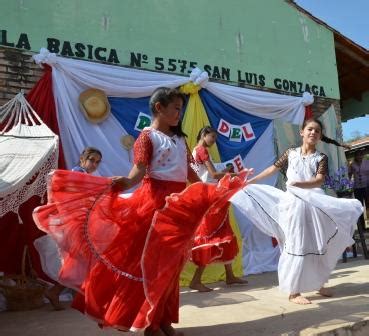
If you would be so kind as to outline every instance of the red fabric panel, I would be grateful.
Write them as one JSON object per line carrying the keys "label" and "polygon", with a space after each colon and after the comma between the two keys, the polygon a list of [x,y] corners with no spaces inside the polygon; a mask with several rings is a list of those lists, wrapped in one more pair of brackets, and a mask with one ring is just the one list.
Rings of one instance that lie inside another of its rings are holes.
{"label": "red fabric panel", "polygon": [[307,120],[313,118],[313,116],[312,105],[307,105],[309,106],[305,106],[305,120]]}
{"label": "red fabric panel", "polygon": [[[38,114],[42,120],[54,133],[58,135],[60,134],[58,124],[52,86],[52,71],[51,67],[47,65],[43,65],[45,69],[45,72],[43,76],[36,84],[28,94],[27,99],[30,104],[33,108]],[[61,169],[65,169],[66,166],[63,153],[62,146],[60,139],[59,140],[59,158],[58,167]]]}

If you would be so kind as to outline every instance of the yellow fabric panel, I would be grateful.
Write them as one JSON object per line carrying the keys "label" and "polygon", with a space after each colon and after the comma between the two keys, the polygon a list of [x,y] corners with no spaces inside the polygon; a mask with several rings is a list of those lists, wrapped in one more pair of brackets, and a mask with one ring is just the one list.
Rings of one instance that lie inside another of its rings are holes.
{"label": "yellow fabric panel", "polygon": [[[210,125],[210,123],[200,97],[197,90],[195,93],[191,93],[186,109],[183,120],[182,126],[183,130],[187,135],[187,143],[191,151],[193,150],[197,143],[197,137],[198,133],[202,127]],[[218,163],[221,162],[219,153],[216,143],[210,149],[209,147],[209,152],[214,162]],[[181,86],[181,91],[184,93],[189,92],[183,88],[187,86]]]}
{"label": "yellow fabric panel", "polygon": [[[210,124],[209,120],[199,94],[198,91],[202,88],[190,82],[181,87],[181,92],[190,95],[182,123],[183,131],[188,135],[187,142],[191,150],[196,146],[198,133],[201,128]],[[239,249],[239,253],[232,264],[235,276],[243,276],[242,259],[242,242],[239,229],[232,211],[231,207],[229,215],[231,226],[237,238]],[[212,264],[207,266],[202,277],[202,283],[210,283],[217,282],[221,280],[225,280],[225,273],[224,264]],[[180,286],[188,286],[193,276],[196,267],[192,262],[188,262],[185,266],[181,274],[180,281]],[[215,143],[209,150],[209,152],[214,162],[221,162],[219,152]]]}

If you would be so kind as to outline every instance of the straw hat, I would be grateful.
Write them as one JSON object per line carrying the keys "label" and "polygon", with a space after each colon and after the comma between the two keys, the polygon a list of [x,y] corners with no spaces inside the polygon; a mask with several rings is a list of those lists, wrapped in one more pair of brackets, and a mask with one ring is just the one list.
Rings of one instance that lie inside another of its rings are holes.
{"label": "straw hat", "polygon": [[121,137],[121,143],[123,147],[127,150],[131,150],[134,144],[135,140],[133,136],[131,135],[125,135]]}
{"label": "straw hat", "polygon": [[88,120],[93,123],[99,123],[105,120],[109,116],[110,112],[110,105],[106,95],[104,91],[95,88],[91,88],[81,93],[79,97],[80,107],[86,118]]}

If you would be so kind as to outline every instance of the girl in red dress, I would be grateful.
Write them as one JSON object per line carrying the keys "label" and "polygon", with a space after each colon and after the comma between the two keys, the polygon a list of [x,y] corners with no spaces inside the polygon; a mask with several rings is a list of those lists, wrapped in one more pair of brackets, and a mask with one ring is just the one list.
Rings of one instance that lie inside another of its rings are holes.
{"label": "girl in red dress", "polygon": [[[236,277],[233,272],[232,267],[232,262],[237,255],[239,251],[236,238],[230,225],[228,212],[229,208],[229,204],[225,203],[224,207],[220,209],[216,217],[205,216],[196,232],[192,254],[192,261],[198,266],[189,287],[203,293],[213,290],[201,283],[201,278],[206,266],[211,263],[223,263],[225,268],[227,284],[247,284],[246,280]],[[204,182],[215,183],[230,171],[229,167],[220,172],[216,170],[207,149],[215,143],[217,136],[217,131],[213,128],[209,126],[205,126],[199,132],[197,139],[198,142],[193,151],[193,156],[197,165],[199,178]],[[237,173],[231,173],[231,176],[237,176]]]}
{"label": "girl in red dress", "polygon": [[[190,254],[195,231],[205,214],[212,215],[222,208],[231,196],[245,185],[245,174],[237,178],[225,177],[216,186],[198,182],[186,187],[187,180],[195,182],[199,179],[190,166],[191,158],[180,125],[180,116],[185,98],[176,89],[160,88],[153,93],[150,102],[153,118],[151,126],[143,130],[134,146],[134,165],[128,177],[103,178],[75,172],[57,170],[53,173],[49,182],[48,204],[35,209],[34,218],[39,227],[51,235],[58,245],[62,258],[62,265],[58,281],[68,287],[75,288],[78,292],[72,306],[97,321],[101,327],[112,327],[126,331],[145,330],[145,335],[173,336],[183,334],[174,330],[171,324],[178,322],[179,302],[179,275]],[[119,191],[131,188],[142,181],[140,187],[129,197],[119,197]]]}

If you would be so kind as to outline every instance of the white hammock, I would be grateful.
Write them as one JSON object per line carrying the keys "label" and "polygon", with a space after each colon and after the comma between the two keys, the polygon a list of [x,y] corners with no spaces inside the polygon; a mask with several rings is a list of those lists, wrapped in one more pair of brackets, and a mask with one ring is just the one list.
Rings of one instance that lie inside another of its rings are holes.
{"label": "white hammock", "polygon": [[58,136],[53,133],[42,121],[26,100],[22,92],[17,94],[14,98],[4,105],[0,107],[0,123],[8,118],[6,125],[0,133],[0,218],[10,211],[18,214],[20,205],[36,194],[41,197],[46,193],[46,177],[51,170],[57,168],[58,152]]}

